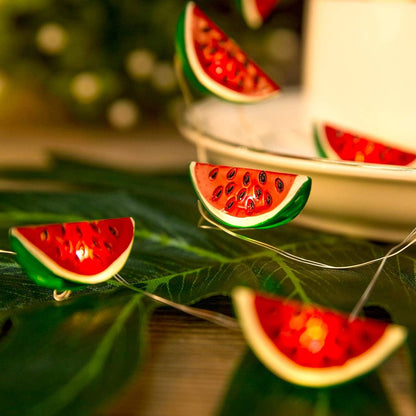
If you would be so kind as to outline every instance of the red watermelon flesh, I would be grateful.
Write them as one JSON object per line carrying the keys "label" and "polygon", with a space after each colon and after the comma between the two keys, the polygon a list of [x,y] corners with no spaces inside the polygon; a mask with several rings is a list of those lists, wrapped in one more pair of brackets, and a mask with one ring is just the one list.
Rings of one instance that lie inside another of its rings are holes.
{"label": "red watermelon flesh", "polygon": [[339,384],[369,372],[383,361],[404,342],[407,332],[405,327],[368,318],[356,318],[350,322],[347,314],[320,306],[260,293],[247,288],[236,288],[233,293],[233,300],[238,318],[248,342],[261,361],[272,371],[286,380],[299,384],[314,387]]}
{"label": "red watermelon flesh", "polygon": [[241,102],[247,102],[258,101],[278,92],[281,88],[263,72],[261,68],[248,57],[245,52],[197,7],[194,3],[190,2],[186,8],[183,27],[179,24],[177,39],[178,51],[186,66],[190,68],[191,78],[195,78],[196,83],[202,85],[206,90],[227,100]]}
{"label": "red watermelon flesh", "polygon": [[269,16],[276,6],[279,1],[280,0],[256,0],[255,2],[259,13],[263,19],[264,20]]}
{"label": "red watermelon flesh", "polygon": [[17,238],[27,251],[56,275],[62,278],[77,282],[88,283],[97,283],[108,279],[118,272],[126,261],[132,246],[134,235],[134,222],[132,218],[120,218],[57,224],[15,227],[10,230],[11,237]]}
{"label": "red watermelon flesh", "polygon": [[[310,179],[306,176],[247,168],[216,165],[196,162],[192,162],[190,166],[191,177],[195,189],[203,205],[219,220],[229,225],[247,227],[268,225],[273,226],[280,223],[281,219],[286,222],[298,214],[305,204],[310,193]],[[283,219],[278,215],[282,213]],[[288,210],[291,212],[286,216]]]}
{"label": "red watermelon flesh", "polygon": [[332,153],[338,159],[348,161],[353,161],[367,163],[385,164],[403,166],[408,166],[415,162],[416,158],[415,154],[391,147],[369,138],[339,129],[328,124],[324,124],[322,133],[323,137],[319,139],[324,155],[322,156],[330,157]]}
{"label": "red watermelon flesh", "polygon": [[314,306],[294,301],[277,300],[262,296],[257,296],[255,300],[255,307],[264,331],[273,341],[278,349],[290,359],[303,366],[320,368],[334,366],[342,366],[347,361],[364,353],[382,337],[388,324],[380,321],[371,321],[357,318],[351,322],[348,321],[348,316]]}

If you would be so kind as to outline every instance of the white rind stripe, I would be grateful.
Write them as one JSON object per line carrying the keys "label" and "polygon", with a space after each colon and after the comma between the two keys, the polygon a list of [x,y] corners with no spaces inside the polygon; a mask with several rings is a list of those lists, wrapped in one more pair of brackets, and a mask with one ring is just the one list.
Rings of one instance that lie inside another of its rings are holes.
{"label": "white rind stripe", "polygon": [[255,29],[259,28],[262,24],[263,23],[263,19],[261,15],[259,13],[255,3],[255,0],[241,0],[242,8],[242,12],[245,19],[247,23],[251,28]]}

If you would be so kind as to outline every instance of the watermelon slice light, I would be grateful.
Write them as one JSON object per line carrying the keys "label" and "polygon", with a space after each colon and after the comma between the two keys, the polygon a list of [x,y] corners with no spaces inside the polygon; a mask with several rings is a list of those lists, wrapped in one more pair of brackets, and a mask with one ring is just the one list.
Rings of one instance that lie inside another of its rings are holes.
{"label": "watermelon slice light", "polygon": [[133,244],[134,234],[134,221],[131,217],[121,218],[75,222],[69,223],[14,227],[10,229],[10,243],[17,255],[17,260],[28,276],[38,284],[45,287],[58,290],[74,290],[86,284],[96,284],[107,280],[119,272],[126,262]]}
{"label": "watermelon slice light", "polygon": [[233,302],[239,322],[248,343],[261,362],[274,373],[287,381],[300,385],[311,387],[325,387],[347,382],[376,368],[405,341],[407,330],[401,326],[368,318],[356,318],[350,322],[348,315],[319,306],[259,293],[247,288],[237,287],[232,294]]}
{"label": "watermelon slice light", "polygon": [[309,197],[311,186],[311,179],[306,176],[239,167],[233,167],[196,162],[192,162],[189,167],[191,180],[198,198],[209,214],[223,224],[234,227],[253,228],[269,228],[284,224],[292,220],[302,211]]}
{"label": "watermelon slice light", "polygon": [[270,15],[276,6],[279,0],[237,0],[238,5],[240,9],[244,19],[249,27],[253,29],[259,28]]}
{"label": "watermelon slice light", "polygon": [[321,157],[329,158],[334,160],[349,161],[387,165],[406,166],[408,167],[416,165],[416,154],[401,150],[384,144],[371,138],[343,130],[323,122],[322,124],[316,124],[314,128],[314,136],[315,142],[318,152]]}
{"label": "watermelon slice light", "polygon": [[280,87],[262,71],[260,67],[249,58],[244,51],[202,12],[193,2],[189,2],[186,7],[178,22],[176,36],[176,52],[187,79],[200,91],[213,94],[225,100],[242,103],[251,103],[259,101],[279,93]]}

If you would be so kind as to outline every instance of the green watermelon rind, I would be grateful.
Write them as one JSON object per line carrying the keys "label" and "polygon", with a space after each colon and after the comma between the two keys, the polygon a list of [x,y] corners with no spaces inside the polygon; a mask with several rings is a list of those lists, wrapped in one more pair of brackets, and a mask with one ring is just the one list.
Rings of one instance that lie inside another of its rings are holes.
{"label": "green watermelon rind", "polygon": [[[111,278],[120,271],[128,259],[134,240],[134,231],[132,233],[130,242],[126,249],[106,268],[102,271],[93,275],[85,275],[73,272],[61,266],[28,240],[18,231],[18,227],[14,227],[10,229],[10,240],[15,239],[19,241],[25,252],[29,253],[34,258],[46,269],[50,271],[49,277],[53,276],[76,283],[89,284],[96,284],[101,283]],[[30,260],[29,256],[25,256],[22,250],[20,254],[23,263],[26,259]],[[128,217],[132,224],[134,230],[134,218]],[[27,267],[29,274],[31,268]]]}
{"label": "green watermelon rind", "polygon": [[74,283],[61,278],[53,273],[31,254],[29,252],[19,240],[19,239],[11,235],[10,242],[11,247],[16,253],[18,262],[22,267],[25,272],[37,285],[51,289],[62,291],[67,290],[75,291],[84,288],[85,284]]}
{"label": "green watermelon rind", "polygon": [[177,22],[175,47],[176,55],[180,62],[185,75],[188,80],[192,85],[195,88],[202,94],[209,94],[210,92],[197,78],[194,73],[188,60],[187,55],[185,43],[185,26],[186,16],[189,4],[181,14]]}
{"label": "green watermelon rind", "polygon": [[191,162],[189,166],[189,171],[192,185],[199,200],[207,212],[222,224],[228,226],[236,228],[248,228],[267,229],[283,225],[289,222],[299,215],[305,206],[308,200],[310,194],[312,180],[307,176],[298,174],[291,188],[285,199],[273,210],[267,213],[249,216],[242,218],[236,217],[229,215],[224,212],[213,207],[200,192],[198,188],[196,178],[194,173],[197,162]]}
{"label": "green watermelon rind", "polygon": [[248,26],[252,29],[257,29],[261,27],[264,21],[255,4],[255,0],[236,0],[237,6],[239,10],[242,15],[244,20]]}
{"label": "green watermelon rind", "polygon": [[213,94],[226,101],[244,104],[255,103],[266,99],[279,93],[279,88],[271,93],[264,95],[249,95],[235,91],[223,86],[206,74],[201,66],[194,50],[192,39],[192,32],[190,28],[192,21],[195,4],[191,1],[187,5],[178,20],[175,41],[175,47],[176,53],[185,75],[194,88],[204,94]]}
{"label": "green watermelon rind", "polygon": [[306,387],[319,388],[333,386],[346,383],[370,372],[380,365],[405,342],[407,335],[407,329],[397,324],[389,324],[381,338],[364,353],[347,361],[344,365],[327,368],[312,368],[299,365],[279,351],[264,331],[258,318],[254,304],[256,293],[251,289],[244,287],[237,287],[233,289],[232,296],[235,312],[245,338],[250,347],[262,363],[277,376],[289,382]]}
{"label": "green watermelon rind", "polygon": [[[313,134],[315,146],[319,157],[325,158],[329,158],[327,151],[325,151],[323,141],[321,138],[322,133],[320,134],[318,130],[319,130],[318,125],[314,123],[313,130]],[[335,155],[335,151],[333,157],[335,157],[338,159],[340,158]]]}

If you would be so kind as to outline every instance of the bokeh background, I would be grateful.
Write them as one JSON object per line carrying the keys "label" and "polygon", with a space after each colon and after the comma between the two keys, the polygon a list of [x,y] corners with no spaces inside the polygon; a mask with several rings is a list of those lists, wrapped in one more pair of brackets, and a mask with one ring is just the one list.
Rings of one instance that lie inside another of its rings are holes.
{"label": "bokeh background", "polygon": [[[31,124],[68,123],[109,128],[119,131],[129,131],[159,121],[173,124],[183,104],[173,67],[174,43],[176,22],[185,5],[184,0],[0,0],[0,124]],[[230,36],[275,80],[283,87],[297,85],[300,81],[302,21],[303,4],[302,0],[282,0],[272,15],[262,27],[256,30],[248,28],[240,14],[235,0],[198,0],[197,4]]]}

